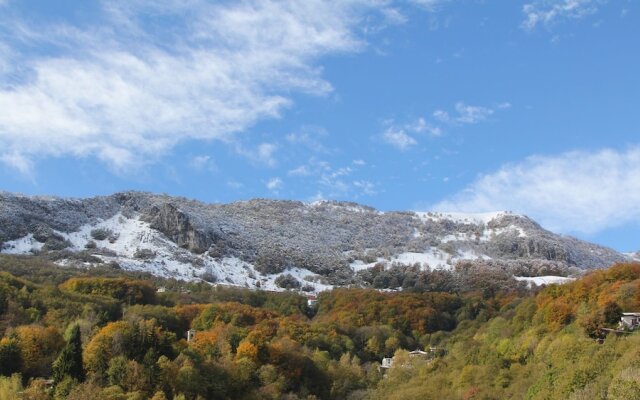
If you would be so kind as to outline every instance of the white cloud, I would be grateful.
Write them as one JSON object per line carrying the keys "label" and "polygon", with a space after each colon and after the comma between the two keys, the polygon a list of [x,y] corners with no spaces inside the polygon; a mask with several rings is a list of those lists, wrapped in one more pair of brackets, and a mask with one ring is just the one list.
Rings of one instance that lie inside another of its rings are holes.
{"label": "white cloud", "polygon": [[369,195],[373,195],[377,194],[376,188],[375,184],[369,181],[365,180],[359,180],[353,182],[354,187],[358,188],[363,194]]}
{"label": "white cloud", "polygon": [[[475,124],[485,120],[495,113],[494,109],[486,107],[468,105],[463,102],[459,102],[455,104],[455,113],[452,117],[449,112],[442,110],[436,110],[433,114],[434,118],[444,123],[456,124],[460,125],[467,124]],[[510,103],[500,103],[497,107],[501,109],[505,109],[510,107]]]}
{"label": "white cloud", "polygon": [[386,129],[382,135],[382,139],[387,143],[401,150],[405,150],[417,144],[416,135],[425,135],[432,137],[442,136],[443,132],[441,128],[426,121],[424,118],[420,117],[414,121],[402,124],[396,124],[394,120],[389,120],[385,121]]}
{"label": "white cloud", "polygon": [[522,22],[522,27],[527,30],[533,30],[539,25],[549,25],[558,20],[569,19],[579,19],[597,12],[599,5],[606,2],[608,0],[536,0],[523,6],[523,11],[526,20]]}
{"label": "white cloud", "polygon": [[417,133],[425,133],[431,136],[441,136],[443,132],[442,132],[441,128],[432,125],[428,123],[423,117],[417,119],[414,123],[408,124],[406,127],[407,130]]}
{"label": "white cloud", "polygon": [[363,179],[354,179],[353,175],[357,173],[360,167],[366,165],[362,160],[356,160],[348,166],[340,167],[334,167],[328,162],[311,158],[306,165],[302,165],[287,172],[289,176],[304,178],[306,182],[313,183],[316,187],[318,193],[313,199],[332,198],[351,198],[356,199],[362,195],[373,195],[377,193],[377,187],[375,184]]}
{"label": "white cloud", "polygon": [[[2,55],[17,51],[27,41],[30,48],[44,48],[48,51],[14,54],[11,64],[22,65],[24,79],[8,83],[8,75],[0,72],[0,149],[3,159],[19,157],[26,160],[52,156],[97,157],[117,171],[123,171],[156,159],[182,141],[190,139],[229,139],[234,133],[242,131],[264,118],[277,118],[291,104],[290,95],[293,91],[322,96],[333,89],[323,78],[316,62],[322,55],[358,51],[364,46],[355,31],[363,16],[383,3],[366,0],[351,0],[336,2],[287,0],[283,1],[208,2],[203,0],[161,2],[150,0],[122,0],[101,3],[104,9],[95,25],[76,26],[69,24],[49,25],[0,17],[0,47],[11,48]],[[271,160],[269,148],[262,148],[257,155]],[[162,24],[171,21],[171,30]]]}
{"label": "white cloud", "polygon": [[360,159],[357,159],[352,161],[352,164],[358,166],[362,166],[366,165],[366,162],[364,160]]}
{"label": "white cloud", "polygon": [[425,8],[429,10],[430,11],[438,11],[436,10],[442,6],[442,5],[451,0],[410,0],[410,2],[417,5]]}
{"label": "white cloud", "polygon": [[260,162],[270,166],[274,166],[277,162],[274,155],[277,150],[277,145],[270,143],[263,143],[258,146],[257,153],[257,157]]}
{"label": "white cloud", "polygon": [[312,175],[312,173],[309,168],[309,167],[305,165],[302,165],[288,171],[288,175],[291,176],[308,176]]}
{"label": "white cloud", "polygon": [[278,192],[278,190],[282,188],[283,184],[283,182],[280,178],[276,177],[274,177],[267,181],[266,185],[267,189],[273,192]]}
{"label": "white cloud", "polygon": [[297,131],[289,134],[285,138],[287,142],[293,145],[301,145],[306,147],[315,153],[331,153],[322,143],[320,139],[329,135],[324,128],[316,126],[304,126]]}
{"label": "white cloud", "polygon": [[435,205],[434,210],[446,211],[478,212],[500,210],[511,210],[529,215],[549,229],[565,232],[593,233],[628,223],[640,223],[640,146],[625,151],[605,150],[594,152],[575,151],[555,156],[532,156],[519,163],[505,165],[497,171],[480,177],[467,188],[451,198]]}
{"label": "white cloud", "polygon": [[258,145],[255,149],[249,149],[237,143],[236,142],[235,148],[235,152],[240,155],[246,158],[253,163],[258,164],[262,164],[270,167],[274,167],[278,164],[275,155],[279,147],[273,143],[262,143]]}
{"label": "white cloud", "polygon": [[412,146],[416,145],[417,141],[412,137],[407,134],[404,129],[398,128],[391,126],[383,133],[382,137],[384,141],[400,150],[405,150]]}
{"label": "white cloud", "polygon": [[6,153],[4,154],[0,154],[0,162],[14,169],[19,172],[22,176],[27,178],[33,180],[34,172],[34,168],[32,162],[27,158],[18,153]]}
{"label": "white cloud", "polygon": [[198,155],[200,156],[195,156],[191,158],[189,162],[189,166],[193,169],[197,171],[201,171],[205,170],[214,171],[217,169],[215,164],[211,157],[207,155]]}

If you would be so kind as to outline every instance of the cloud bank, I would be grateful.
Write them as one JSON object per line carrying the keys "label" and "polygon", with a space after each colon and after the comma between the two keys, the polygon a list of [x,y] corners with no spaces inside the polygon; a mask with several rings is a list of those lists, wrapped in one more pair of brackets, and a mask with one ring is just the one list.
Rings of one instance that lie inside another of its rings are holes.
{"label": "cloud bank", "polygon": [[499,210],[510,210],[528,215],[540,222],[546,228],[567,233],[575,232],[589,234],[630,223],[640,223],[640,147],[634,147],[624,151],[619,151],[607,149],[595,152],[576,151],[554,156],[532,156],[519,163],[505,165],[495,172],[481,176],[467,188],[450,198],[435,205],[433,209],[443,211],[481,212]]}
{"label": "cloud bank", "polygon": [[98,157],[115,171],[123,171],[156,159],[181,141],[189,139],[230,140],[233,134],[247,129],[261,119],[279,117],[292,103],[291,94],[325,95],[332,90],[317,64],[319,58],[329,54],[359,51],[364,45],[357,28],[365,14],[381,11],[383,3],[371,0],[321,1],[267,1],[251,0],[240,2],[121,0],[101,3],[100,20],[89,26],[78,26],[66,21],[46,25],[26,22],[9,13],[0,18],[0,161],[26,174],[30,174],[35,158],[55,156]]}

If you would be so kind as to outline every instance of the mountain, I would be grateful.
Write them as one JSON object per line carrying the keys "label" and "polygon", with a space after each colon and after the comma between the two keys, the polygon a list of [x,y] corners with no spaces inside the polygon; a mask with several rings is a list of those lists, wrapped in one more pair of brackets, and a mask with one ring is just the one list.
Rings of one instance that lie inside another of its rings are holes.
{"label": "mountain", "polygon": [[137,192],[124,192],[106,196],[83,199],[68,199],[53,197],[31,197],[8,193],[0,193],[0,247],[3,254],[43,254],[62,265],[89,265],[106,262],[127,270],[143,270],[159,276],[204,280],[243,286],[277,290],[281,287],[299,287],[314,292],[336,285],[363,284],[362,275],[375,266],[414,266],[424,269],[449,271],[461,263],[499,268],[516,275],[568,275],[591,269],[604,267],[630,258],[611,249],[547,231],[528,217],[507,212],[478,214],[403,212],[383,212],[351,202],[322,201],[310,203],[256,199],[225,204],[208,204],[183,198]]}

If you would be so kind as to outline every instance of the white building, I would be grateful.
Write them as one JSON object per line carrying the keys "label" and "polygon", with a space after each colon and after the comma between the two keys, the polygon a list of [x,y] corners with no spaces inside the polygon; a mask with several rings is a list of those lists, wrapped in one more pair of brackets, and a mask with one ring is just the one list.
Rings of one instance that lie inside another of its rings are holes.
{"label": "white building", "polygon": [[307,296],[307,305],[310,307],[316,307],[318,302],[317,297],[312,295],[308,295],[310,296]]}
{"label": "white building", "polygon": [[619,329],[627,329],[632,330],[637,329],[640,325],[640,313],[623,313],[619,325]]}

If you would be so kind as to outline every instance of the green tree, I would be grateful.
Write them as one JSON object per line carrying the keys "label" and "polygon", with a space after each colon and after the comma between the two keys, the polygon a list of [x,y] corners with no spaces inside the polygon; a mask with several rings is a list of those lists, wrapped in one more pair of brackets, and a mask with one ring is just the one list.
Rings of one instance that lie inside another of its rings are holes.
{"label": "green tree", "polygon": [[0,375],[7,375],[7,376],[20,371],[21,365],[21,356],[20,349],[17,342],[13,339],[3,338],[0,341]]}
{"label": "green tree", "polygon": [[80,329],[79,325],[76,324],[72,329],[69,339],[59,356],[53,364],[53,378],[56,383],[61,382],[66,375],[80,382],[84,380],[84,373],[82,355],[82,346]]}

